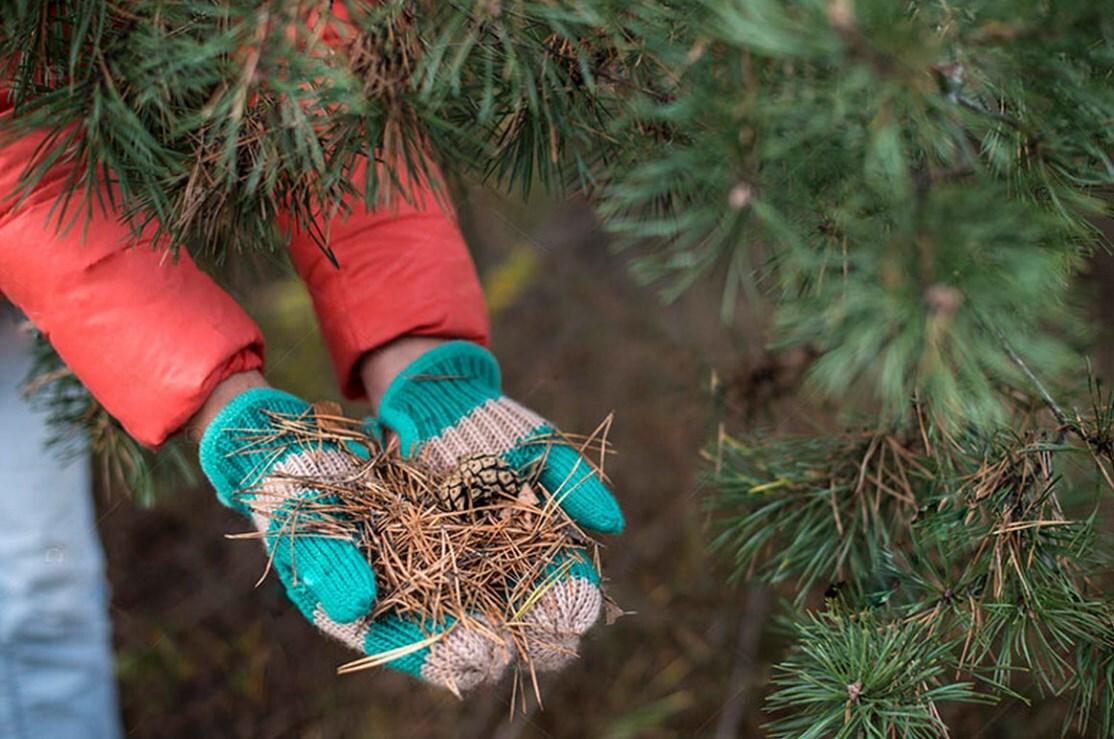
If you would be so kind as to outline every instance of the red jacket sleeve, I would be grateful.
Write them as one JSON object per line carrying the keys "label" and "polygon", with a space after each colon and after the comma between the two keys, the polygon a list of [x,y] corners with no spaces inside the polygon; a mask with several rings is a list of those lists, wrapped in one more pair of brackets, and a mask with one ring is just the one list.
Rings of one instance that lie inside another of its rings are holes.
{"label": "red jacket sleeve", "polygon": [[[334,265],[307,234],[295,231],[291,245],[292,260],[310,292],[341,389],[348,398],[361,398],[365,394],[356,372],[360,358],[366,353],[406,334],[470,340],[486,345],[490,330],[482,292],[473,262],[446,198],[440,204],[428,183],[403,183],[402,188],[411,195],[405,203],[397,191],[391,204],[369,209],[359,202],[348,216],[334,218],[326,225],[330,247],[339,265]],[[322,37],[325,44],[336,46],[353,33],[345,3],[334,4]],[[357,191],[362,190],[366,169],[360,167],[353,178]]]}
{"label": "red jacket sleeve", "polygon": [[[291,246],[292,258],[311,295],[339,383],[347,398],[361,398],[365,394],[355,370],[362,355],[400,336],[411,335],[464,339],[486,344],[490,334],[482,290],[473,263],[453,213],[437,202],[431,187],[423,184],[409,187],[409,203],[396,192],[393,203],[369,210],[358,204],[347,217],[337,217],[327,224],[330,246],[340,266],[334,266],[313,240],[303,233],[295,233]],[[362,187],[362,171],[354,177],[357,188]]]}
{"label": "red jacket sleeve", "polygon": [[234,301],[182,254],[176,263],[144,241],[130,239],[129,231],[109,214],[95,213],[84,230],[80,221],[67,231],[59,231],[49,215],[67,173],[57,166],[18,207],[9,197],[24,165],[41,139],[29,135],[0,150],[0,267],[0,290],[45,334],[65,362],[112,415],[141,443],[155,447],[176,431],[200,408],[214,385],[234,373],[263,366],[263,341],[259,330]]}

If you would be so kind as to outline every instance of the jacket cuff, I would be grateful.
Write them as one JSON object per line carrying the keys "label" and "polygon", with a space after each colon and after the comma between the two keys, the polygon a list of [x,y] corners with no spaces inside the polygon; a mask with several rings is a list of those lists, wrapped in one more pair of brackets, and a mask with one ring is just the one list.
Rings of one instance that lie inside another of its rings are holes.
{"label": "jacket cuff", "polygon": [[291,256],[311,295],[326,345],[331,355],[339,386],[349,399],[367,398],[356,368],[365,354],[405,335],[465,340],[487,346],[490,332],[484,298],[474,264],[452,213],[445,208],[430,185],[406,183],[410,197],[404,203],[396,193],[396,202],[369,211],[356,203],[348,217],[336,217],[328,226],[330,246],[339,266],[332,264],[313,240],[303,233],[293,234]]}

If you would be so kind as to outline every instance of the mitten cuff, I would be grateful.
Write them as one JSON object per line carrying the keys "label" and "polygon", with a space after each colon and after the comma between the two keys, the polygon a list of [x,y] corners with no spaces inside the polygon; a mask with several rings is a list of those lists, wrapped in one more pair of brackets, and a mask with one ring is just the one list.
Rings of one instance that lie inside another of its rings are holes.
{"label": "mitten cuff", "polygon": [[222,409],[207,427],[201,439],[200,458],[202,469],[213,485],[220,501],[231,508],[242,509],[242,504],[233,500],[238,491],[256,484],[285,454],[280,451],[281,438],[269,444],[260,439],[272,426],[271,415],[301,416],[310,411],[311,405],[288,393],[271,388],[254,388],[239,394]]}
{"label": "mitten cuff", "polygon": [[490,352],[470,342],[456,341],[447,343],[425,353],[400,372],[388,387],[379,404],[380,420],[398,433],[404,452],[409,452],[409,447],[423,439],[438,435],[443,430],[455,425],[475,408],[490,400],[500,397],[501,378],[497,362]]}

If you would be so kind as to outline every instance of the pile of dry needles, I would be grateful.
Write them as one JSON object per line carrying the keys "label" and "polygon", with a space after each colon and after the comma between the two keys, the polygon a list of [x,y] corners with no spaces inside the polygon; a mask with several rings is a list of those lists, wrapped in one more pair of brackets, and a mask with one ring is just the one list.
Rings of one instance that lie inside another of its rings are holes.
{"label": "pile of dry needles", "polygon": [[[518,474],[494,457],[468,457],[453,470],[435,471],[421,458],[404,458],[394,442],[383,445],[358,422],[343,417],[335,404],[319,403],[314,411],[301,416],[272,415],[272,429],[247,441],[246,449],[268,450],[259,468],[266,469],[292,445],[304,449],[337,450],[345,457],[344,473],[316,476],[271,475],[243,493],[254,509],[280,521],[285,535],[327,535],[357,541],[377,576],[378,596],[370,618],[392,612],[420,623],[444,623],[448,618],[490,634],[493,639],[509,641],[518,654],[518,673],[533,675],[529,646],[532,631],[522,617],[577,560],[591,562],[599,571],[599,545],[566,516],[559,503],[570,490],[543,491],[537,480],[545,455],[529,470]],[[599,453],[595,471],[602,476],[610,417],[591,436],[530,439],[536,444],[574,443],[585,452]],[[341,673],[379,666],[405,655],[406,650],[373,655],[339,667]],[[292,503],[288,498],[275,508],[276,489],[290,490],[292,485],[315,492]],[[418,650],[447,635],[451,629],[433,633],[412,648]]]}

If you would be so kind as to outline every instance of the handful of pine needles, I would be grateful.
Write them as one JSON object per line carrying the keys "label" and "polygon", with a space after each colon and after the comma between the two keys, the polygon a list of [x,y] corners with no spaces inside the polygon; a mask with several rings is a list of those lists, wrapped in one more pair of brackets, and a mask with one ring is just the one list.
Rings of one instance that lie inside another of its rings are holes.
{"label": "handful of pine needles", "polygon": [[[478,455],[464,459],[456,469],[436,471],[422,458],[403,457],[394,441],[384,445],[358,422],[343,417],[337,404],[319,403],[313,411],[301,416],[273,414],[269,431],[243,440],[246,454],[267,450],[259,469],[269,468],[292,444],[302,449],[337,450],[345,457],[344,472],[309,476],[269,475],[242,494],[256,512],[274,518],[283,528],[277,547],[291,535],[330,536],[355,541],[375,572],[379,592],[369,619],[391,612],[420,624],[454,623],[448,630],[429,629],[428,638],[404,649],[369,656],[340,666],[341,674],[383,665],[446,637],[454,627],[467,626],[516,651],[518,676],[534,675],[528,641],[536,637],[522,617],[578,561],[591,562],[599,572],[599,545],[565,514],[559,503],[571,490],[544,491],[536,480],[547,456],[543,452],[534,468],[518,474],[494,457]],[[595,474],[603,476],[602,461],[610,449],[606,439],[610,418],[588,437],[557,436],[528,440],[536,444],[575,443],[586,456],[598,451],[599,463],[592,462]],[[287,496],[294,487],[314,491],[293,501]]]}

